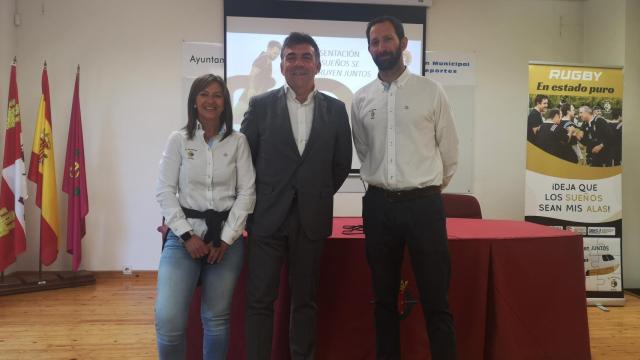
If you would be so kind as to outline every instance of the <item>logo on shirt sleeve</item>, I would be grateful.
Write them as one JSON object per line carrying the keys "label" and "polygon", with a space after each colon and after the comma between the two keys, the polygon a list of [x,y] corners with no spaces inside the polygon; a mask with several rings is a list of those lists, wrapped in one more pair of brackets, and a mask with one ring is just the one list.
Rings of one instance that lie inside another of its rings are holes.
{"label": "logo on shirt sleeve", "polygon": [[374,109],[376,108],[372,109],[369,111],[370,115],[370,120],[374,120],[375,118],[375,113],[376,109]]}

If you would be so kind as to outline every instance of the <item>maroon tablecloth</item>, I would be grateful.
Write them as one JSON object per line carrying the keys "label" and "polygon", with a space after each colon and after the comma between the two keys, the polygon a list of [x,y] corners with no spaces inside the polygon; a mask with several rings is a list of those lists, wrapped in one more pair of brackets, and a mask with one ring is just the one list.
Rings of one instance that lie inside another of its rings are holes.
{"label": "maroon tablecloth", "polygon": [[[449,245],[452,257],[452,278],[449,296],[458,338],[459,359],[590,359],[590,352],[584,281],[582,238],[572,233],[522,221],[463,219],[448,219]],[[317,359],[375,359],[372,295],[369,273],[365,258],[363,235],[343,235],[343,225],[361,225],[361,218],[336,218],[332,235],[326,245],[318,291],[318,316]],[[404,311],[401,330],[403,359],[429,359],[427,338],[420,305],[412,303],[418,295],[406,256],[402,279],[408,283],[399,305]],[[232,319],[232,332],[229,359],[244,359],[244,278],[243,274],[235,292]],[[288,300],[283,295],[276,306],[276,326],[272,358],[276,360],[287,359]],[[201,359],[201,325],[198,317],[199,296],[194,296],[188,335],[190,359]],[[286,285],[279,293],[288,294]]]}

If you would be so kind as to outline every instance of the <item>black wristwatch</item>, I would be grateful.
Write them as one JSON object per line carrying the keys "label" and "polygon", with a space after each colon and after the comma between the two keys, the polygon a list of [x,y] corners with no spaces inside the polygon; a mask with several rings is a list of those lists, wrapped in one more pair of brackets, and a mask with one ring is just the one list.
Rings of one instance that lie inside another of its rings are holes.
{"label": "black wristwatch", "polygon": [[180,237],[183,242],[189,240],[194,234],[194,232],[190,230],[180,235]]}

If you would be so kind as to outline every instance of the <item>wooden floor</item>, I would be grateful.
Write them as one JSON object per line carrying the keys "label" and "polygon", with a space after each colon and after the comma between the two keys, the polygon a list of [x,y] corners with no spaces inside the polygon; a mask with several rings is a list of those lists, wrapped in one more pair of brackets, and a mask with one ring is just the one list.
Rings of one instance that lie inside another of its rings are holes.
{"label": "wooden floor", "polygon": [[155,296],[155,273],[143,273],[132,276],[125,276],[114,273],[97,273],[97,285],[0,297],[0,359],[79,359],[153,359],[157,357],[153,316],[153,308]]}
{"label": "wooden floor", "polygon": [[[122,359],[153,359],[157,357],[153,319],[153,306],[155,295],[155,273],[142,273],[132,276],[125,276],[114,273],[98,273],[96,285],[77,288],[0,297],[0,359]],[[594,360],[625,359],[640,359],[640,298],[627,293],[627,306],[618,308],[611,308],[608,313],[595,308],[588,308],[592,355]]]}

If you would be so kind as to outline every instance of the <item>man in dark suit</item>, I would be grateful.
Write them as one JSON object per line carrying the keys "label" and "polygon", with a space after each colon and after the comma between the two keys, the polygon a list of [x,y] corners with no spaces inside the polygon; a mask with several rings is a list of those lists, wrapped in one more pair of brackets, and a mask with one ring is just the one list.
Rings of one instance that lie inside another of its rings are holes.
{"label": "man in dark suit", "polygon": [[273,304],[277,297],[281,267],[284,261],[288,263],[291,300],[290,346],[292,359],[313,359],[315,348],[316,309],[316,287],[324,241],[332,231],[333,196],[347,177],[351,165],[352,147],[348,117],[344,103],[316,90],[314,80],[321,67],[318,46],[310,35],[292,32],[284,41],[281,53],[281,70],[287,85],[252,98],[242,124],[242,131],[248,139],[256,172],[256,207],[248,223],[249,242],[248,259],[246,340],[248,345],[248,359],[270,359],[273,323]]}
{"label": "man in dark suit", "polygon": [[536,144],[536,137],[541,125],[544,121],[542,114],[547,110],[548,106],[548,98],[546,95],[538,94],[535,98],[535,106],[530,111],[527,121],[527,141],[531,142],[532,144]]}
{"label": "man in dark suit", "polygon": [[581,142],[586,146],[587,156],[587,164],[594,167],[607,167],[612,166],[612,152],[614,137],[613,132],[605,119],[595,115],[592,109],[588,106],[581,106],[579,110],[579,115],[583,122],[583,130],[585,134]]}
{"label": "man in dark suit", "polygon": [[[572,147],[581,136],[581,132],[574,126],[562,126],[561,109],[552,109],[547,112],[547,117],[552,121],[544,122],[540,127],[536,139],[536,145],[546,152],[564,160],[569,161],[574,163],[578,163],[578,158]],[[573,124],[571,121],[565,124]]]}

